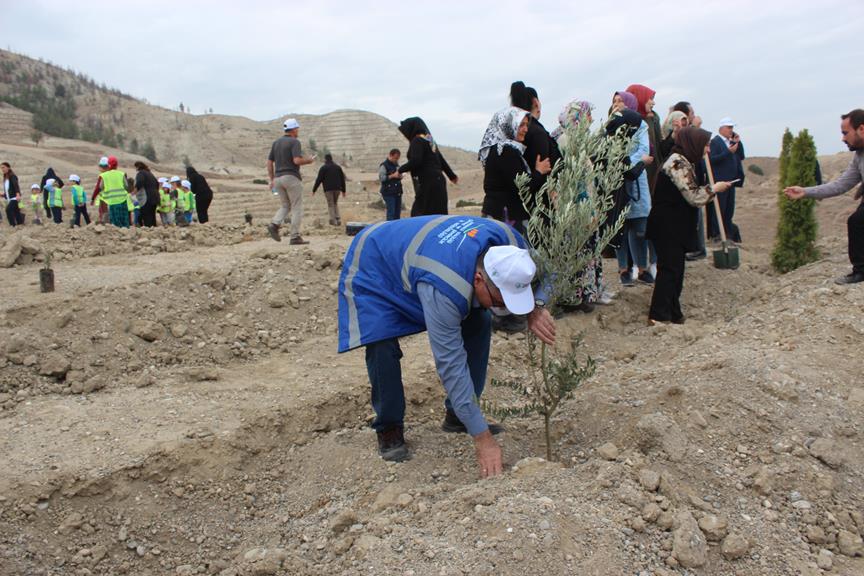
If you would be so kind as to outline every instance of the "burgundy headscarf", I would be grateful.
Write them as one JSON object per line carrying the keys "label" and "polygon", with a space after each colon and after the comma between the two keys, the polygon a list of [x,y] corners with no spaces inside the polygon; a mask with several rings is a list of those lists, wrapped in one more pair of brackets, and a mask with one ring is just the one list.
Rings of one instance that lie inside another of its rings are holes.
{"label": "burgundy headscarf", "polygon": [[637,111],[643,118],[647,117],[648,113],[646,106],[647,101],[653,98],[657,92],[641,84],[632,84],[627,89],[628,92],[634,95],[638,103]]}

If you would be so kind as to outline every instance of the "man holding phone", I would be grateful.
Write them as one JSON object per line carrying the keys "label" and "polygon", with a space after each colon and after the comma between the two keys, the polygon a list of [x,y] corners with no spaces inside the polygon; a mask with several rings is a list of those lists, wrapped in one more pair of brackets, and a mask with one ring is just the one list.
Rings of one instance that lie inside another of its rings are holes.
{"label": "man holding phone", "polygon": [[[715,181],[729,181],[733,185],[728,191],[717,195],[724,226],[728,239],[739,244],[741,241],[740,231],[733,221],[735,209],[735,189],[743,185],[745,176],[742,162],[745,158],[744,148],[739,136],[734,130],[736,124],[731,118],[726,117],[721,120],[717,135],[710,141],[710,159]],[[714,210],[709,205],[708,214],[708,237],[712,240],[720,240],[720,230]]]}
{"label": "man holding phone", "polygon": [[267,163],[267,168],[271,190],[279,197],[281,204],[267,230],[275,241],[281,241],[279,230],[286,216],[291,212],[290,237],[289,244],[296,245],[308,244],[299,233],[303,214],[302,199],[302,185],[300,166],[313,163],[316,156],[304,157],[298,137],[300,125],[296,119],[290,118],[283,123],[284,135],[273,142]]}

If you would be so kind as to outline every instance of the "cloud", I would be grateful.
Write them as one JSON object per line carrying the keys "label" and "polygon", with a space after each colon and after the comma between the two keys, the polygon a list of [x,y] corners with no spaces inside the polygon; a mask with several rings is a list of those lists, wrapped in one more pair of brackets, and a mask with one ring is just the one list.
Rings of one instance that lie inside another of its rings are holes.
{"label": "cloud", "polygon": [[[303,2],[255,1],[240,4],[223,0],[185,2],[148,0],[146,11],[138,4],[115,3],[107,13],[102,4],[80,1],[33,0],[4,6],[4,39],[14,50],[79,70],[109,85],[162,106],[175,107],[182,101],[196,113],[211,107],[217,112],[268,120],[290,112],[321,113],[340,108],[366,108],[396,121],[409,115],[423,115],[440,142],[475,149],[492,113],[507,104],[508,85],[518,78],[539,89],[544,111],[543,120],[550,129],[561,107],[574,98],[589,99],[605,112],[613,92],[636,82],[657,89],[657,110],[664,111],[677,100],[691,100],[709,128],[725,115],[736,117],[749,154],[776,154],[783,126],[810,127],[822,154],[843,150],[835,132],[838,115],[860,104],[864,78],[854,72],[859,63],[858,36],[864,22],[864,13],[853,3],[836,0],[751,3],[743,0],[688,2],[680,0],[598,2],[549,1],[530,4],[510,0],[442,1],[434,3],[380,3],[367,0]],[[52,23],[51,33],[35,33]],[[114,30],[118,41],[105,40]]]}

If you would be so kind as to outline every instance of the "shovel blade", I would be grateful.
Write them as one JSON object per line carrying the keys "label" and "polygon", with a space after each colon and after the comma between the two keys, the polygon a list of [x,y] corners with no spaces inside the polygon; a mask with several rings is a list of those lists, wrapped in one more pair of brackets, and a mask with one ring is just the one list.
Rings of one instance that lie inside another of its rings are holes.
{"label": "shovel blade", "polygon": [[721,249],[713,251],[713,260],[715,268],[722,269],[737,269],[740,264],[739,251],[737,247],[727,247],[725,250],[721,248]]}

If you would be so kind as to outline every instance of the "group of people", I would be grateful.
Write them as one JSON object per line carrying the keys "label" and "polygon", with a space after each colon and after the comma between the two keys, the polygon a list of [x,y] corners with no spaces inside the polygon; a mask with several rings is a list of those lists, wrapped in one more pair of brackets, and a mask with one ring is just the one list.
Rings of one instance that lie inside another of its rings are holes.
{"label": "group of people", "polygon": [[[524,236],[534,197],[562,156],[558,143],[573,124],[592,121],[593,104],[578,100],[570,102],[558,117],[559,127],[550,134],[540,122],[541,103],[536,91],[519,82],[511,86],[511,106],[495,113],[484,135],[479,155],[485,169],[483,216],[447,216],[445,177],[456,180],[421,119],[407,118],[399,128],[409,141],[409,162],[399,167],[399,150],[392,150],[379,169],[382,197],[401,199],[401,175],[411,171],[418,196],[409,219],[399,219],[395,201],[387,201],[388,219],[365,227],[354,239],[345,256],[338,287],[339,352],[364,347],[379,453],[386,461],[403,461],[412,457],[404,435],[405,397],[401,374],[400,337],[427,331],[439,378],[447,392],[442,431],[472,435],[480,475],[485,478],[502,472],[502,453],[494,437],[504,428],[484,418],[478,401],[484,389],[490,349],[493,316],[523,316],[528,329],[546,344],[555,343],[555,319],[545,305],[544,285]],[[705,256],[705,224],[711,240],[724,228],[735,243],[742,239],[734,221],[735,189],[743,184],[744,149],[731,118],[722,119],[716,136],[704,130],[690,103],[678,102],[662,123],[654,110],[654,91],[642,85],[634,85],[614,94],[605,131],[608,138],[623,135],[631,139],[622,189],[613,191],[617,211],[627,209],[626,222],[615,248],[622,286],[637,282],[655,285],[647,321],[684,323],[681,305],[685,261]],[[864,190],[864,111],[856,110],[842,117],[843,139],[856,154],[845,173],[834,183],[808,188],[789,187],[785,194],[791,198],[836,196],[859,184]],[[850,258],[854,269],[838,283],[864,282],[864,201],[848,221]],[[599,261],[580,281],[585,287],[582,304],[599,301],[604,291]],[[518,174],[527,174],[532,192],[525,201],[513,182]],[[720,207],[719,220],[702,209],[716,198]],[[656,277],[649,269],[656,262]]]}
{"label": "group of people", "polygon": [[[208,209],[214,195],[205,178],[191,166],[186,167],[186,180],[177,176],[156,178],[146,163],[139,161],[135,162],[136,174],[134,180],[119,168],[118,158],[104,155],[98,162],[99,173],[92,189],[89,205],[98,211],[93,217],[97,222],[122,227],[152,227],[157,225],[157,214],[162,225],[186,226],[195,221],[205,223],[209,221]],[[88,196],[80,176],[72,173],[68,178],[69,186],[49,167],[38,184],[31,184],[29,202],[25,200],[16,174],[8,162],[3,162],[0,166],[3,174],[5,211],[6,219],[11,226],[25,225],[27,211],[32,212],[32,224],[43,225],[43,219],[62,225],[67,206],[74,211],[69,225],[76,227],[91,224],[91,217],[88,210]]]}

